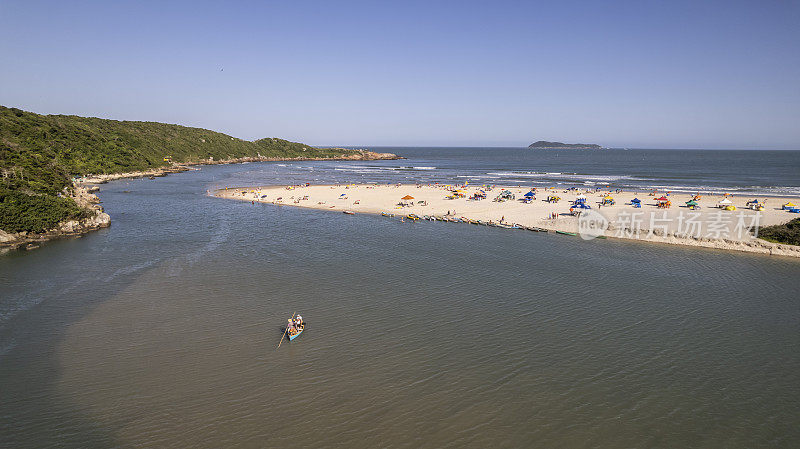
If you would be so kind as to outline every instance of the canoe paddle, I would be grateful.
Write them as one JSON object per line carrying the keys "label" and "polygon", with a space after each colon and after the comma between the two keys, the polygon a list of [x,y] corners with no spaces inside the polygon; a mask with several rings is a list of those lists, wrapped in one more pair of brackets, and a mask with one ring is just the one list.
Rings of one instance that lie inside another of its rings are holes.
{"label": "canoe paddle", "polygon": [[[287,326],[283,334],[280,342],[279,343],[278,348],[277,346],[276,351],[280,346],[282,343],[282,342],[285,337],[285,336],[288,331],[288,326]],[[292,321],[296,313],[295,311],[292,316]]]}

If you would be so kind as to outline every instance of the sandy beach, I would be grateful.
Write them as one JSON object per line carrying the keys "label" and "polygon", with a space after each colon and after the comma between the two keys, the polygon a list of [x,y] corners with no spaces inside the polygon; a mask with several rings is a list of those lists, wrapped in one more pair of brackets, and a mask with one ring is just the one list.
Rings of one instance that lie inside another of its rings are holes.
{"label": "sandy beach", "polygon": [[[469,186],[381,184],[271,186],[224,188],[212,193],[215,197],[350,213],[381,214],[404,220],[410,215],[426,219],[442,219],[508,227],[532,228],[578,234],[587,239],[595,237],[619,238],[800,257],[800,248],[768,242],[752,237],[754,228],[784,223],[799,216],[782,209],[784,203],[800,204],[800,198],[759,197],[760,211],[748,206],[748,202],[756,198],[727,195],[701,195],[697,202],[699,207],[692,209],[684,204],[695,196],[661,191],[618,191],[562,189],[535,189],[517,186]],[[573,208],[574,200],[585,196],[585,203],[590,209]],[[505,190],[515,197],[504,201],[494,200]],[[730,201],[735,210],[724,210],[719,207],[720,201]],[[671,204],[669,208],[658,207],[658,198],[666,198]],[[470,199],[480,190],[486,193],[486,199]],[[535,193],[535,199],[523,203],[524,194]],[[642,207],[633,207],[633,199],[640,199]],[[545,201],[552,196],[560,197],[557,202]]]}

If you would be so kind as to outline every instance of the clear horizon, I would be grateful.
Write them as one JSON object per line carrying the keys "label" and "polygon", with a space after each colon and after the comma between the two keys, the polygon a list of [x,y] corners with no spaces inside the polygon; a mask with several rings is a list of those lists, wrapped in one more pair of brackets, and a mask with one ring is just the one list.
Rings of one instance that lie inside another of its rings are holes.
{"label": "clear horizon", "polygon": [[391,4],[303,2],[289,4],[177,2],[144,2],[128,5],[89,1],[77,4],[37,1],[8,1],[0,4],[0,25],[7,31],[0,48],[9,64],[0,74],[0,104],[43,114],[67,114],[123,120],[156,121],[210,129],[248,140],[272,136],[319,146],[438,146],[523,147],[538,140],[599,144],[611,148],[800,150],[800,2],[671,2],[665,5],[628,2],[491,3],[461,2]]}

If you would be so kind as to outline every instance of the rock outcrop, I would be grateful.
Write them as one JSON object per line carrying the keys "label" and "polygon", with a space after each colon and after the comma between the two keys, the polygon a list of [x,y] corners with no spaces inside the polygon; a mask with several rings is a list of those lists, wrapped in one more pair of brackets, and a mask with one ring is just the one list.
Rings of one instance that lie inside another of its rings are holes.
{"label": "rock outcrop", "polygon": [[38,243],[62,237],[78,235],[110,226],[111,217],[103,211],[99,198],[89,191],[96,192],[98,188],[87,187],[76,184],[73,189],[72,197],[78,205],[86,210],[89,216],[79,220],[69,220],[61,222],[58,226],[43,233],[30,233],[26,232],[8,233],[0,230],[0,248],[10,249],[22,247],[29,249],[34,249],[39,247]]}

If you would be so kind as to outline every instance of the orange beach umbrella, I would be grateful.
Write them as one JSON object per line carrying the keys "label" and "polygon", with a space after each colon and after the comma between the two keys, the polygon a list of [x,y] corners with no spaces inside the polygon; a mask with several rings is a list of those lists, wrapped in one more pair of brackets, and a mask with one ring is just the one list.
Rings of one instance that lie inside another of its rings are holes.
{"label": "orange beach umbrella", "polygon": [[407,195],[401,198],[403,200],[413,200],[414,198],[413,196]]}

